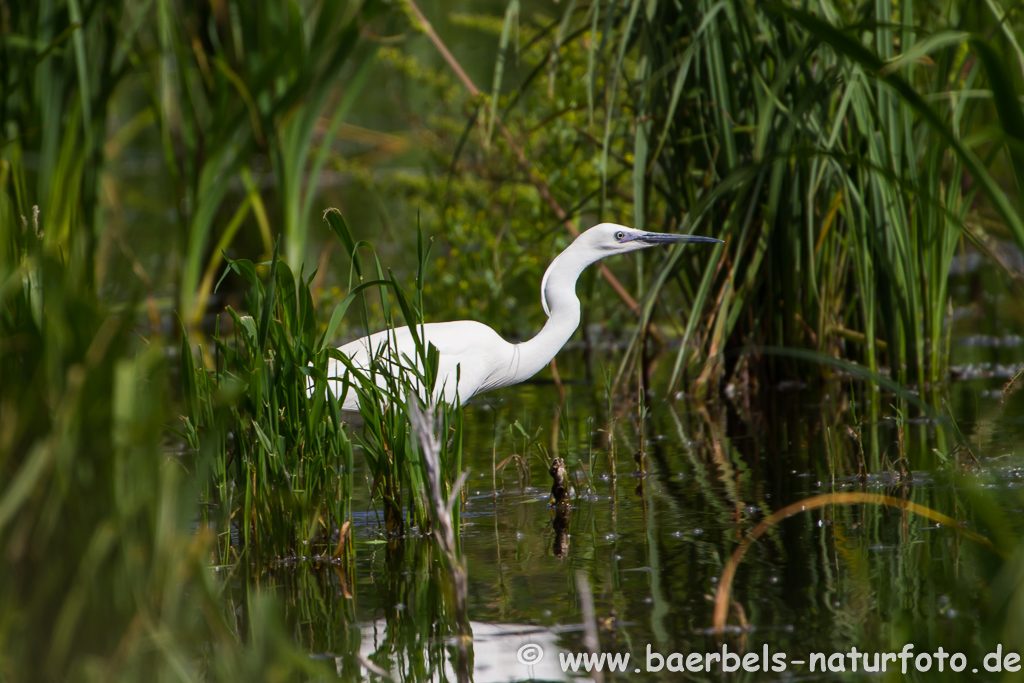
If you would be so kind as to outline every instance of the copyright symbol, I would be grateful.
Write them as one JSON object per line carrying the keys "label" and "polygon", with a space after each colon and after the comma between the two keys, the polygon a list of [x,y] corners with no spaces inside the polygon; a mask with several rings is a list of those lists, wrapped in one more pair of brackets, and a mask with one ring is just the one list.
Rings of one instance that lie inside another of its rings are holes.
{"label": "copyright symbol", "polygon": [[516,656],[519,662],[525,665],[534,665],[538,663],[543,659],[544,653],[543,649],[539,645],[532,643],[528,643],[519,648]]}

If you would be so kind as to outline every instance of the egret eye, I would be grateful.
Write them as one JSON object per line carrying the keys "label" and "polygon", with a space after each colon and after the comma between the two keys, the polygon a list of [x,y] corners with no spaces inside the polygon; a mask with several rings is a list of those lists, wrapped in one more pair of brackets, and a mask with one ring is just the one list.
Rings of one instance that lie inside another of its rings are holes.
{"label": "egret eye", "polygon": [[622,231],[617,231],[614,236],[616,240],[621,241],[625,238],[625,233]]}

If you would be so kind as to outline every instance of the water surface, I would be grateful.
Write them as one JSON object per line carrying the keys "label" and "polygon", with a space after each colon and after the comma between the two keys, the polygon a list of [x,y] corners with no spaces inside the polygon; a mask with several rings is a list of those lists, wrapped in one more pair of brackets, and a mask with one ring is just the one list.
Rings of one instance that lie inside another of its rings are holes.
{"label": "water surface", "polygon": [[[706,402],[655,398],[642,421],[635,401],[609,396],[602,381],[585,382],[584,354],[574,350],[560,356],[566,397],[550,381],[524,385],[478,398],[467,409],[465,464],[471,472],[461,507],[461,547],[467,561],[471,643],[457,639],[446,572],[430,537],[384,538],[366,483],[358,487],[356,562],[348,573],[336,565],[303,559],[254,571],[254,576],[233,586],[233,599],[241,605],[254,586],[275,591],[286,604],[296,637],[314,656],[334,657],[341,677],[367,676],[375,667],[407,680],[449,680],[461,676],[478,681],[561,680],[586,673],[563,673],[558,654],[587,652],[586,624],[596,629],[601,653],[630,654],[628,668],[614,677],[656,681],[681,675],[667,670],[693,653],[732,652],[757,656],[756,671],[723,674],[720,661],[691,675],[695,681],[733,676],[745,680],[828,680],[853,676],[850,653],[897,653],[912,643],[912,654],[946,652],[943,675],[934,656],[929,672],[899,672],[901,660],[888,660],[886,676],[917,681],[952,675],[948,664],[967,662],[959,680],[995,680],[982,661],[1000,643],[1006,651],[1021,651],[1021,618],[1006,605],[1015,580],[992,550],[939,523],[897,508],[864,504],[833,505],[797,514],[776,526],[749,549],[735,578],[727,634],[721,641],[712,633],[713,599],[730,553],[760,520],[792,503],[830,492],[867,492],[916,502],[994,538],[1022,538],[1024,464],[1015,445],[1021,426],[999,403],[1003,378],[994,373],[952,385],[953,413],[971,416],[958,424],[973,449],[958,449],[949,425],[886,408],[871,422],[864,405],[865,385],[846,378],[809,387],[795,382],[762,389],[760,399]],[[568,507],[551,505],[548,464],[555,455],[565,458],[577,492]],[[520,649],[536,645],[545,653],[532,667],[519,661]],[[786,671],[763,670],[765,647],[770,657],[785,655]],[[589,375],[599,377],[616,358],[599,356]],[[809,670],[812,653],[824,655],[831,671]],[[1019,343],[998,346],[1011,356],[1021,353]],[[585,592],[592,593],[593,617],[588,620]]]}

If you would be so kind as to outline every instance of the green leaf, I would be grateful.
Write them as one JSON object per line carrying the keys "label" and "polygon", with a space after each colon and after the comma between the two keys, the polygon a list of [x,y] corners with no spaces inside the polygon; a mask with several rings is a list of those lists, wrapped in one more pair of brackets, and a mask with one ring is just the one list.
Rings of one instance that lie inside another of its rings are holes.
{"label": "green leaf", "polygon": [[888,62],[879,71],[879,75],[884,76],[902,69],[912,64],[927,55],[945,48],[962,44],[971,39],[971,33],[957,31],[943,31],[928,37],[921,41],[914,44],[910,49]]}
{"label": "green leaf", "polygon": [[268,437],[256,421],[252,419],[252,424],[255,430],[258,439],[261,445],[268,454],[275,455],[275,451]]}
{"label": "green leaf", "polygon": [[326,329],[317,346],[316,351],[319,352],[325,348],[326,344],[330,342],[348,308],[354,300],[354,297],[349,296],[335,307]]}
{"label": "green leaf", "polygon": [[498,109],[498,102],[508,48],[513,26],[518,30],[518,22],[520,5],[519,0],[510,0],[506,9],[502,28],[499,40],[498,51],[492,82],[491,105],[489,109],[485,138],[488,142],[491,139]]}
{"label": "green leaf", "polygon": [[258,340],[258,347],[261,353],[265,353],[275,301],[276,284],[277,272],[280,261],[279,251],[280,247],[280,237],[275,243],[275,248],[272,257],[270,269],[270,273],[266,289],[266,294],[260,314],[260,320]]}
{"label": "green leaf", "polygon": [[1003,129],[1010,139],[1007,146],[1014,170],[1019,195],[1024,201],[1024,115],[1011,77],[1005,65],[1005,60],[998,55],[992,46],[981,40],[973,40],[972,45],[979,55],[989,81],[995,106]]}
{"label": "green leaf", "polygon": [[324,219],[339,239],[346,250],[352,262],[354,268],[358,276],[362,277],[362,272],[360,260],[357,251],[356,244],[346,223],[340,211],[334,208],[328,208],[323,215]]}

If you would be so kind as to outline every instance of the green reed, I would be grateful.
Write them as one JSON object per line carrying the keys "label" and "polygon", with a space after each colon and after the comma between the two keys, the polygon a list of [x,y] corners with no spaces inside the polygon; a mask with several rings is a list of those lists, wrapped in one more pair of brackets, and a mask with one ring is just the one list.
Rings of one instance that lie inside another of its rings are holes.
{"label": "green reed", "polygon": [[130,46],[141,26],[132,20],[119,27],[113,17],[132,14],[126,4],[117,0],[105,0],[85,6],[77,1],[50,0],[18,6],[4,16],[4,37],[0,42],[0,183],[4,188],[3,201],[12,203],[2,225],[9,238],[21,227],[21,217],[31,218],[35,206],[43,217],[46,225],[41,245],[49,257],[62,260],[80,273],[81,282],[93,285],[96,265],[95,256],[103,236],[96,226],[101,213],[101,184],[105,167],[106,122],[114,105],[113,95],[130,70]]}
{"label": "green reed", "polygon": [[[38,205],[49,226],[44,241],[48,252],[83,270],[89,283],[123,285],[114,275],[122,253],[134,260],[131,246],[140,231],[130,227],[120,234],[116,218],[125,202],[164,228],[159,238],[170,257],[165,265],[174,281],[178,312],[190,329],[201,320],[224,251],[250,230],[268,256],[273,247],[271,223],[280,227],[288,263],[303,263],[313,202],[320,194],[319,177],[340,125],[357,101],[374,59],[358,36],[363,25],[387,9],[374,0],[252,4],[233,0],[215,6],[166,0],[142,3],[47,0],[16,7],[4,21],[4,40],[0,42],[0,174],[9,175],[18,214],[27,216]],[[158,198],[136,199],[133,187],[112,182],[134,158],[148,158],[152,151],[162,152],[162,166],[152,173],[160,185]],[[135,261],[135,273],[153,289],[165,286],[163,273],[148,273]],[[272,192],[260,187],[273,177]]]}
{"label": "green reed", "polygon": [[[614,30],[603,36],[587,78],[596,83],[631,77],[636,96],[630,126],[606,127],[604,149],[622,137],[633,141],[635,222],[675,224],[727,239],[728,244],[711,255],[680,250],[646,275],[648,299],[640,331],[653,319],[654,297],[670,300],[676,283],[682,298],[682,343],[672,374],[673,387],[686,375],[698,389],[744,370],[760,345],[813,349],[824,357],[849,358],[923,392],[946,381],[949,355],[948,269],[958,245],[980,239],[984,209],[994,208],[1016,242],[1024,246],[1023,220],[993,179],[1004,172],[995,153],[1005,148],[1017,169],[1016,143],[1024,124],[1006,64],[1019,50],[1010,24],[994,4],[973,13],[948,4],[943,13],[917,10],[914,5],[822,3],[811,14],[790,5],[705,0],[684,5],[663,4],[641,10],[638,2],[613,11],[595,3],[584,10],[573,4],[564,20],[573,26],[606,24]],[[787,360],[768,359],[766,379],[806,375]],[[994,106],[1002,128],[979,136]],[[693,359],[694,350],[712,361],[703,365]]]}
{"label": "green reed", "polygon": [[[508,308],[535,325],[535,279],[563,238],[561,225],[535,190],[543,185],[574,219],[617,221],[655,229],[695,231],[728,239],[713,251],[685,249],[635,257],[632,276],[626,263],[609,263],[641,302],[641,324],[634,328],[633,348],[674,337],[682,341],[670,369],[670,389],[712,395],[723,381],[746,386],[833,373],[773,355],[760,363],[759,350],[767,346],[801,349],[858,363],[879,376],[888,375],[936,405],[948,375],[950,333],[948,269],[956,251],[1004,232],[987,217],[994,210],[1011,238],[1024,245],[1021,217],[996,182],[1021,166],[1015,140],[1024,136],[1024,125],[1009,64],[1021,56],[1015,36],[1019,22],[991,3],[974,10],[946,2],[940,11],[904,3],[824,3],[805,13],[795,4],[709,1],[690,3],[567,3],[562,15],[521,23],[519,3],[509,3],[504,18],[453,14],[452,23],[492,36],[497,48],[489,105],[481,106],[447,72],[422,58],[386,48],[380,54],[387,69],[432,91],[441,103],[431,121],[431,149],[447,161],[444,183],[394,173],[394,184],[436,213],[462,272],[442,275],[430,290],[457,303],[459,315],[491,316]],[[518,164],[512,143],[544,151],[531,156],[522,184],[495,183]],[[623,305],[594,300],[588,309],[615,328],[629,315]],[[339,160],[338,165],[379,186],[358,164]],[[523,334],[524,325],[491,319],[506,334]],[[495,133],[500,121],[511,130],[512,142]],[[481,109],[464,124],[466,105]]]}
{"label": "green reed", "polygon": [[183,343],[182,375],[188,414],[183,426],[192,447],[202,453],[207,439],[215,443],[209,497],[219,508],[210,520],[219,519],[226,551],[234,517],[243,548],[253,548],[257,555],[306,555],[314,547],[320,554],[338,548],[343,525],[349,520],[353,470],[353,448],[333,395],[317,394],[307,398],[307,367],[324,341],[318,334],[308,277],[294,275],[275,249],[264,281],[257,275],[257,267],[248,260],[229,261],[228,270],[241,276],[249,286],[248,314],[242,315],[228,307],[231,334],[217,332],[211,370],[195,364],[186,334]]}
{"label": "green reed", "polygon": [[[358,395],[364,427],[358,437],[372,481],[372,491],[383,502],[385,530],[389,533],[403,534],[409,524],[425,529],[431,526],[430,504],[426,482],[426,466],[419,443],[409,421],[410,402],[420,401],[434,394],[437,383],[438,356],[435,347],[424,343],[421,326],[424,322],[424,293],[430,249],[417,225],[417,267],[413,296],[408,295],[392,273],[386,277],[371,243],[354,240],[339,211],[329,210],[324,216],[348,252],[351,260],[349,296],[338,307],[332,317],[332,326],[358,293],[365,329],[371,328],[367,292],[375,290],[379,296],[384,329],[395,329],[397,324],[389,295],[394,297],[403,320],[413,334],[416,347],[415,358],[398,359],[386,354],[376,355],[368,368],[353,368],[345,355],[333,349],[326,349],[326,356],[341,362],[354,379],[351,389]],[[462,466],[462,407],[457,405],[438,404],[440,434],[438,455],[442,472],[442,495],[449,498]],[[376,279],[364,280],[361,250],[368,250],[373,258],[372,264]]]}
{"label": "green reed", "polygon": [[[367,368],[352,367],[346,356],[330,346],[331,337],[351,305],[358,300],[369,315],[368,291],[380,293],[385,326],[391,330],[396,325],[387,294],[393,295],[406,322],[414,327],[421,323],[423,270],[418,274],[415,297],[408,297],[394,276],[386,279],[375,253],[373,259],[378,278],[357,284],[335,310],[323,333],[317,327],[310,288],[313,276],[295,276],[276,250],[261,279],[256,265],[246,260],[230,260],[227,270],[241,276],[249,284],[248,315],[227,308],[231,333],[217,331],[209,369],[195,361],[186,335],[183,345],[183,384],[188,414],[183,427],[192,447],[202,453],[208,440],[214,444],[213,474],[207,496],[217,506],[208,521],[217,521],[224,539],[225,561],[231,557],[230,530],[238,529],[240,546],[263,557],[334,553],[341,557],[350,520],[356,456],[366,460],[372,495],[383,505],[385,532],[403,535],[409,526],[431,527],[420,447],[409,428],[408,401],[417,400],[420,386],[431,389],[436,381],[437,351],[420,343],[417,355],[407,367],[381,356]],[[446,497],[461,468],[461,407],[444,407],[441,456]],[[368,243],[354,241],[340,213],[332,209],[325,214],[327,222],[350,252],[353,275],[362,273],[361,249],[373,249]],[[326,383],[334,379],[359,396],[363,428],[357,432],[348,431],[350,418]],[[343,362],[343,377],[327,376],[328,358]],[[421,264],[425,264],[427,249],[421,249]]]}
{"label": "green reed", "polygon": [[[210,266],[205,263],[221,215],[229,203],[231,186],[253,170],[261,154],[270,157],[280,215],[277,223],[285,239],[286,262],[299,266],[304,260],[310,211],[324,157],[344,116],[349,112],[365,79],[365,65],[352,80],[352,84],[331,114],[327,128],[314,147],[314,131],[344,69],[350,66],[358,43],[359,28],[365,17],[376,12],[374,1],[360,6],[341,0],[295,4],[230,2],[220,8],[221,20],[212,23],[196,45],[195,25],[211,21],[213,17],[196,17],[196,22],[183,22],[170,1],[162,1],[156,13],[158,50],[163,59],[152,60],[144,78],[152,98],[149,107],[157,113],[167,166],[181,201],[180,221],[183,227],[183,262],[179,291],[179,309],[189,326],[200,318],[210,282],[201,282],[203,271],[216,264],[221,251],[215,251]],[[265,212],[260,196],[249,185],[248,198],[235,212],[242,217],[249,208]],[[260,222],[265,249],[271,250],[265,216]]]}
{"label": "green reed", "polygon": [[[338,3],[288,6],[200,5],[46,0],[8,5],[0,41],[0,475],[0,598],[0,678],[15,680],[257,679],[275,671],[301,676],[334,675],[307,652],[339,652],[347,675],[360,675],[352,612],[334,605],[335,595],[306,586],[291,622],[258,590],[224,601],[250,556],[347,556],[356,460],[364,455],[391,533],[433,527],[420,449],[403,412],[419,386],[432,387],[437,364],[426,347],[399,373],[383,361],[350,381],[364,398],[365,431],[354,436],[325,384],[331,339],[354,302],[368,328],[375,291],[387,325],[421,323],[431,291],[425,285],[426,247],[419,239],[418,276],[412,296],[376,260],[360,274],[360,250],[338,215],[327,215],[354,264],[351,291],[323,329],[313,315],[312,277],[299,264],[313,190],[330,139],[368,72],[353,61],[352,18]],[[993,186],[1003,149],[1018,179],[1024,130],[1004,54],[1015,54],[1012,21],[996,24],[993,2],[944,26],[990,37],[991,48],[948,32],[912,28],[935,18],[902,5],[895,25],[884,2],[853,13],[843,4],[823,24],[795,10],[774,14],[737,3],[697,4],[682,25],[631,2],[622,16],[602,14],[607,4],[569,3],[584,11],[591,40],[584,46],[568,20],[546,28],[567,51],[535,72],[561,78],[557,65],[611,64],[615,79],[577,78],[581,120],[595,120],[598,158],[581,185],[568,148],[593,144],[590,134],[572,138],[579,120],[550,124],[536,111],[523,125],[550,144],[543,169],[575,211],[624,217],[624,168],[635,165],[632,187],[647,225],[688,212],[731,241],[708,260],[678,253],[662,267],[640,261],[637,290],[660,295],[689,319],[679,331],[715,353],[761,339],[857,360],[878,376],[888,367],[902,385],[941,382],[948,343],[944,284],[951,250],[982,233],[979,203],[993,207],[1019,243],[1019,219]],[[186,325],[203,311],[204,280],[255,214],[269,262],[229,261],[229,269],[250,287],[247,310],[223,315],[213,343],[198,357],[187,335],[181,345],[185,450],[166,449],[176,387],[164,352],[180,345],[141,325],[142,294],[132,287],[115,303],[100,296],[122,237],[150,229],[104,222],[104,187],[119,144],[150,134],[162,144],[177,228],[168,252],[183,259],[174,295]],[[415,606],[392,617],[390,634],[373,659],[383,666],[396,652],[410,678],[440,672],[443,641],[424,634],[451,634],[433,544],[412,540],[390,547],[386,603]],[[744,457],[740,439],[729,442],[725,408],[715,422],[676,421],[702,489],[728,513],[753,505],[769,510],[767,497],[742,498],[742,483],[768,481],[768,463],[793,450],[785,431],[806,443],[824,437],[800,421],[774,432],[770,458]],[[1005,633],[1004,645],[1020,650],[1021,547],[1015,521],[988,493],[953,483],[945,511],[981,521],[1013,559],[990,568],[994,627]],[[898,471],[897,456],[919,463],[929,456],[926,425],[903,419],[895,442],[878,427],[877,410],[853,421],[860,441],[833,434],[829,461],[816,464],[820,480],[857,470]],[[515,239],[476,221],[492,240],[471,258],[487,264],[511,250],[516,271],[488,270],[487,295],[500,304],[510,283],[529,282],[532,297],[543,265],[525,246],[548,231],[535,192],[502,188],[489,208],[524,207],[535,231]],[[889,602],[912,605],[923,572],[964,567],[956,547],[929,558],[910,543]],[[462,447],[462,409],[445,407],[440,429],[445,498],[457,497]],[[452,213],[467,225],[489,184],[465,182]],[[326,613],[335,621],[325,638],[297,649],[294,635]],[[259,160],[265,153],[286,195],[264,190]],[[470,257],[452,254],[450,279],[475,277]],[[869,594],[865,578],[837,600],[859,624],[852,598]],[[323,82],[346,77],[357,70],[345,95],[324,97]],[[654,47],[635,36],[685,28],[690,31]],[[632,91],[645,94],[633,117],[615,115]],[[510,11],[499,43],[507,59],[515,14]],[[282,226],[284,259],[273,246],[270,224]],[[332,562],[355,592],[352,563]],[[708,370],[704,384],[733,369],[727,361]],[[995,141],[979,163],[979,130]],[[681,354],[677,376],[702,370]],[[533,429],[509,433],[529,451]],[[863,517],[850,509],[840,513],[851,530]],[[827,585],[833,561],[813,565]],[[839,407],[820,424],[845,424]],[[322,132],[316,115],[335,105]],[[719,303],[710,322],[699,313]],[[652,540],[659,519],[646,521]]]}

